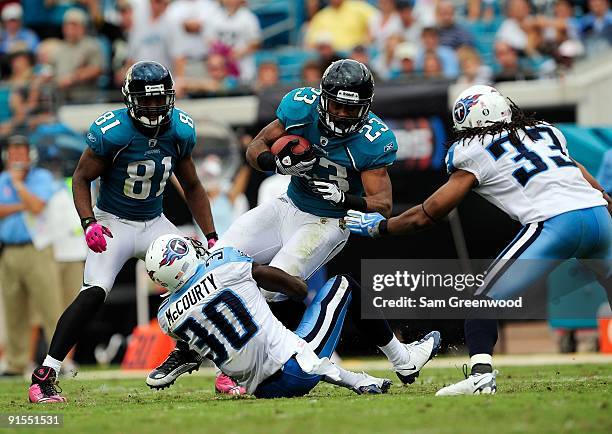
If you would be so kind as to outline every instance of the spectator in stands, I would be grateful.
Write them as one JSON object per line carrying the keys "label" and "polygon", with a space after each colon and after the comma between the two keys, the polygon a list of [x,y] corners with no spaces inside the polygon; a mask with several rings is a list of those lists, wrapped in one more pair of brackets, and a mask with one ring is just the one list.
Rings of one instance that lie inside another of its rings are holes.
{"label": "spectator in stands", "polygon": [[584,16],[580,24],[580,33],[586,47],[589,55],[606,50],[612,43],[612,13],[610,10],[610,5],[608,0],[589,0],[588,5],[589,5],[590,13]]}
{"label": "spectator in stands", "polygon": [[45,169],[32,167],[31,155],[28,140],[23,136],[11,136],[6,151],[6,167],[0,175],[0,240],[4,246],[0,260],[0,292],[3,299],[6,326],[9,331],[6,359],[6,371],[1,375],[21,375],[26,368],[30,357],[29,345],[28,306],[39,316],[47,339],[51,339],[57,320],[61,313],[61,290],[57,265],[54,261],[52,247],[32,244],[36,239],[29,222],[26,218],[26,212],[35,219],[44,211],[47,202],[54,193],[55,184],[52,174]]}
{"label": "spectator in stands", "polygon": [[352,49],[355,45],[367,44],[369,37],[369,22],[376,13],[376,9],[365,1],[353,0],[330,0],[329,5],[315,14],[310,23],[305,39],[306,46],[312,48],[316,45],[319,35],[324,34],[331,35],[331,42],[334,49],[340,51]]}
{"label": "spectator in stands", "polygon": [[321,8],[321,0],[304,0],[304,14],[305,12],[304,22],[300,30],[300,35],[299,39],[301,43],[301,45],[305,45],[305,37],[308,32],[308,29],[312,19]]}
{"label": "spectator in stands", "polygon": [[461,69],[461,74],[456,83],[463,85],[467,88],[473,85],[491,85],[492,69],[487,65],[482,64],[480,56],[474,48],[466,46],[462,46],[457,51],[457,57],[458,57]]}
{"label": "spectator in stands", "polygon": [[194,76],[201,75],[204,71],[204,60],[210,48],[206,42],[206,32],[211,23],[218,19],[219,7],[218,3],[212,0],[175,0],[169,6],[167,12],[170,24],[175,32],[174,44],[177,48],[177,56],[175,68],[175,76]]}
{"label": "spectator in stands", "polygon": [[[249,203],[244,193],[245,193],[250,177],[251,168],[247,163],[239,168],[231,181],[224,174],[224,168],[220,157],[211,153],[202,160],[197,162],[197,174],[206,189],[210,201],[211,211],[215,224],[215,228],[220,237],[223,235],[231,225],[234,220],[249,210]],[[205,235],[201,231],[201,230],[194,220],[194,225],[198,234],[200,239],[205,239]]]}
{"label": "spectator in stands", "polygon": [[30,85],[34,76],[33,65],[33,54],[27,50],[27,45],[22,42],[13,44],[8,54],[11,73],[7,81],[9,96],[9,105],[11,114],[10,118],[0,124],[0,135],[4,136],[12,134],[19,128],[22,127],[26,119],[27,109],[27,103]]}
{"label": "spectator in stands", "polygon": [[413,4],[411,0],[398,0],[398,11],[402,24],[402,34],[403,40],[416,44],[420,44],[421,40],[422,27],[415,18],[413,14]]}
{"label": "spectator in stands", "polygon": [[430,79],[438,79],[443,77],[442,62],[440,58],[435,52],[430,51],[425,54],[423,62],[423,77]]}
{"label": "spectator in stands", "polygon": [[222,0],[222,7],[219,11],[216,19],[211,22],[208,28],[209,38],[212,44],[225,46],[229,54],[227,62],[237,62],[239,71],[239,78],[244,83],[250,83],[255,79],[256,71],[255,60],[253,54],[259,47],[261,43],[261,28],[257,16],[245,6],[243,0]]}
{"label": "spectator in stands", "polygon": [[534,73],[527,69],[521,66],[518,51],[509,44],[501,41],[495,44],[495,56],[500,70],[494,76],[493,81],[496,82],[526,80],[531,80],[536,78]]}
{"label": "spectator in stands", "polygon": [[[132,12],[133,20],[131,29],[128,37],[127,60],[121,73],[122,77],[133,63],[145,60],[156,61],[167,67],[174,73],[178,50],[174,42],[175,32],[171,30],[171,23],[166,13],[169,0],[132,0]],[[175,74],[175,79],[180,79],[180,74]]]}
{"label": "spectator in stands", "polygon": [[350,58],[364,64],[369,67],[370,63],[370,59],[367,47],[362,45],[358,45],[351,50],[349,57]]}
{"label": "spectator in stands", "polygon": [[53,59],[54,83],[62,92],[64,97],[68,100],[83,100],[91,97],[91,90],[96,88],[98,79],[103,71],[103,59],[101,47],[98,41],[86,34],[87,16],[81,9],[74,8],[67,11],[64,16],[63,33],[63,40]]}
{"label": "spectator in stands", "polygon": [[255,87],[256,90],[261,90],[267,88],[273,87],[278,85],[280,81],[280,74],[278,64],[274,61],[266,61],[261,63],[258,67],[257,81]]}
{"label": "spectator in stands", "polygon": [[399,69],[395,56],[395,52],[398,45],[402,43],[403,39],[401,35],[394,35],[387,39],[384,51],[377,54],[377,56],[373,59],[371,64],[373,72],[376,76],[383,80],[388,80],[393,78],[393,71]]}
{"label": "spectator in stands", "polygon": [[459,67],[456,55],[453,49],[449,47],[440,45],[439,33],[437,29],[433,27],[425,27],[422,32],[422,45],[416,59],[416,66],[417,70],[424,70],[424,64],[426,54],[435,54],[441,65],[443,75],[447,78],[456,78],[459,74]]}
{"label": "spectator in stands", "polygon": [[302,67],[301,75],[303,84],[310,86],[318,86],[322,77],[321,66],[319,62],[314,60],[311,60],[304,63]]}
{"label": "spectator in stands", "polygon": [[0,33],[0,54],[6,54],[14,43],[18,43],[25,44],[27,51],[32,52],[36,50],[39,40],[36,34],[32,30],[22,27],[22,19],[23,11],[21,5],[17,3],[12,3],[5,6],[2,10],[1,19],[2,17],[2,30]]}
{"label": "spectator in stands", "polygon": [[415,78],[416,74],[415,66],[415,62],[418,50],[417,46],[409,42],[402,42],[396,47],[394,55],[396,63],[396,66],[391,75],[393,79],[404,80]]}
{"label": "spectator in stands", "polygon": [[496,0],[467,0],[467,16],[468,20],[473,21],[490,21],[494,18],[495,14],[494,4]]}
{"label": "spectator in stands", "polygon": [[436,24],[438,28],[440,41],[440,45],[444,46],[448,46],[456,50],[457,49],[462,46],[474,46],[474,40],[472,34],[464,27],[456,23],[455,18],[455,5],[449,0],[440,0],[437,5],[436,10]]}
{"label": "spectator in stands", "polygon": [[35,76],[31,83],[26,104],[26,110],[28,114],[27,119],[28,128],[32,130],[40,124],[53,121],[55,107],[57,102],[57,97],[53,80],[53,60],[62,45],[62,41],[54,38],[48,38],[41,41],[36,54],[36,63],[34,67]]}
{"label": "spectator in stands", "polygon": [[569,0],[556,0],[554,6],[554,16],[540,15],[534,18],[534,22],[540,32],[541,32],[544,43],[556,46],[569,39],[579,40],[579,21],[575,16],[574,7]]}
{"label": "spectator in stands", "polygon": [[530,15],[530,7],[527,0],[509,0],[506,9],[506,14],[507,18],[503,21],[496,35],[496,41],[504,42],[520,52],[529,55],[534,53],[538,42],[537,33],[534,27],[535,22]]}
{"label": "spectator in stands", "polygon": [[130,0],[117,0],[114,13],[112,15],[113,19],[105,20],[97,25],[97,30],[99,35],[107,39],[111,47],[111,56],[110,63],[113,74],[113,83],[115,87],[120,87],[123,83],[124,77],[127,70],[126,66],[128,59],[128,49],[127,47],[128,35],[133,25],[134,20],[132,4]]}
{"label": "spectator in stands", "polygon": [[327,33],[321,33],[317,35],[317,39],[314,47],[318,55],[318,59],[321,70],[321,75],[326,70],[329,65],[334,62],[341,59],[340,55],[336,51],[334,48],[332,35]]}
{"label": "spectator in stands", "polygon": [[413,0],[413,13],[415,18],[419,23],[423,27],[430,27],[435,26],[436,20],[436,6],[437,0]]}
{"label": "spectator in stands", "polygon": [[202,94],[208,94],[223,93],[234,89],[238,84],[237,80],[228,73],[227,59],[224,55],[217,53],[211,53],[206,60],[206,77],[185,77],[184,82],[184,89],[186,93],[191,95]]}
{"label": "spectator in stands", "polygon": [[401,34],[403,29],[402,23],[397,8],[396,0],[378,0],[378,5],[380,12],[373,15],[370,20],[369,25],[369,33],[370,41],[376,51],[383,51],[387,40],[391,36]]}

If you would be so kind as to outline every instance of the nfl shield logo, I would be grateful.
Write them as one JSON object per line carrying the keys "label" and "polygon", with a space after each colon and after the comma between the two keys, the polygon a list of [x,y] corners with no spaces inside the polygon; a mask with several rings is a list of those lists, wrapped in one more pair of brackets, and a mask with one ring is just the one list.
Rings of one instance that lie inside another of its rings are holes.
{"label": "nfl shield logo", "polygon": [[149,147],[152,148],[156,146],[157,144],[157,139],[155,138],[150,138],[149,141]]}

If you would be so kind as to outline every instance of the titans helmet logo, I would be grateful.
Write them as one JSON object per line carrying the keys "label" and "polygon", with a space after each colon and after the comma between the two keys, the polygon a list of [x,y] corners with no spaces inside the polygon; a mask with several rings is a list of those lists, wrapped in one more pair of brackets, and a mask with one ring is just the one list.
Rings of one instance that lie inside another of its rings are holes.
{"label": "titans helmet logo", "polygon": [[176,238],[169,241],[164,249],[163,254],[162,260],[160,261],[159,266],[170,266],[178,259],[182,258],[187,254],[189,249],[186,243],[180,239]]}
{"label": "titans helmet logo", "polygon": [[481,94],[477,94],[468,96],[458,101],[455,105],[453,112],[453,116],[456,123],[461,124],[465,121],[468,115],[470,110],[477,102]]}

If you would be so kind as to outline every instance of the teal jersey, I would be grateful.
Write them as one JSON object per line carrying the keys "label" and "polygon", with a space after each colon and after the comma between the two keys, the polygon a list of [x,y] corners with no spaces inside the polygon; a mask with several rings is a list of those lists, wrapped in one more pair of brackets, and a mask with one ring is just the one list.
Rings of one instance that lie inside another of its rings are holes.
{"label": "teal jersey", "polygon": [[98,208],[125,219],[136,221],[146,221],[159,216],[163,210],[163,191],[177,161],[190,155],[196,143],[196,134],[194,122],[188,115],[178,109],[173,110],[170,126],[162,134],[152,139],[138,130],[125,108],[108,112],[96,119],[89,129],[86,140],[87,144],[95,154],[112,162],[111,167],[102,175],[97,203]]}
{"label": "teal jersey", "polygon": [[309,178],[292,176],[287,195],[300,210],[317,216],[338,218],[346,215],[346,210],[331,203],[312,191],[308,183],[309,179],[322,179],[334,182],[346,193],[359,196],[365,195],[360,172],[392,165],[395,160],[398,147],[395,135],[381,119],[373,113],[369,114],[368,120],[360,130],[346,137],[335,137],[327,134],[320,128],[317,107],[320,93],[319,89],[306,87],[293,90],[284,96],[277,109],[277,117],[289,133],[304,137],[311,143],[318,161],[308,174]]}

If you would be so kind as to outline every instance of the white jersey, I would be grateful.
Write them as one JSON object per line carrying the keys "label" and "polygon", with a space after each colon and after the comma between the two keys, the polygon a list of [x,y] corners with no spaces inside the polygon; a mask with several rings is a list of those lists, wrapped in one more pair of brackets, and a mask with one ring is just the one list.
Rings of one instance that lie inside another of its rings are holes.
{"label": "white jersey", "polygon": [[569,156],[565,137],[556,127],[546,123],[542,123],[528,129],[528,133],[521,131],[517,134],[521,142],[521,147],[513,146],[506,133],[480,138],[464,139],[453,144],[449,150],[446,159],[447,168],[450,174],[458,169],[467,171],[475,175],[479,183],[474,191],[524,225],[545,220],[569,211],[588,208],[607,204],[601,193],[592,187]]}
{"label": "white jersey", "polygon": [[173,294],[159,307],[158,318],[160,326],[165,333],[189,343],[190,347],[203,356],[212,360],[219,369],[245,387],[252,394],[261,382],[276,372],[294,355],[303,370],[317,373],[322,369],[320,360],[306,342],[285,327],[272,313],[252,276],[252,259],[236,249],[227,247],[213,252],[204,263],[199,266],[194,276],[177,292]]}

